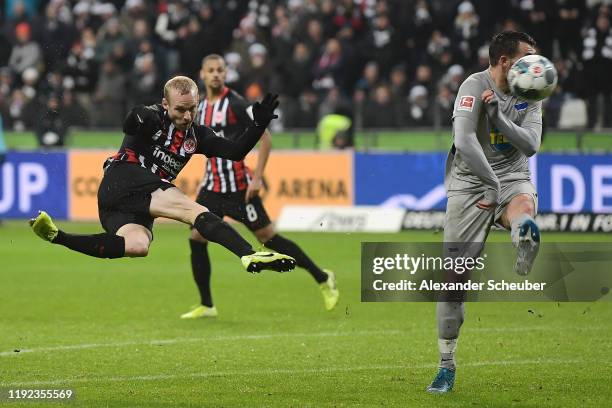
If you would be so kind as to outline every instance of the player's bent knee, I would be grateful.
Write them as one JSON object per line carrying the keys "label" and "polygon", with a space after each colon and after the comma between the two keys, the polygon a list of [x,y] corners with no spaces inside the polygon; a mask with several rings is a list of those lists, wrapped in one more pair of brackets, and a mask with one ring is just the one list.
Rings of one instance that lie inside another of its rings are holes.
{"label": "player's bent knee", "polygon": [[253,232],[259,242],[263,244],[264,244],[274,237],[276,235],[276,231],[274,229],[271,224]]}
{"label": "player's bent knee", "polygon": [[516,212],[522,213],[526,213],[532,215],[535,213],[535,207],[533,199],[530,195],[525,194],[521,194],[517,196],[512,200],[512,206]]}
{"label": "player's bent knee", "polygon": [[128,243],[126,240],[126,256],[135,257],[145,257],[148,255],[149,247],[149,240],[135,239],[137,240],[132,240]]}
{"label": "player's bent knee", "polygon": [[194,228],[191,229],[190,239],[196,241],[204,243],[205,243],[208,241]]}

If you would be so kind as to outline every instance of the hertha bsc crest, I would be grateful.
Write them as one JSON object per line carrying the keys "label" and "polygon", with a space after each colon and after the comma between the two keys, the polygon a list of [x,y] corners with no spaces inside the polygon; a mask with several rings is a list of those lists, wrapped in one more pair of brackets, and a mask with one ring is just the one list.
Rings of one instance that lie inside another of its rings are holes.
{"label": "hertha bsc crest", "polygon": [[197,145],[196,140],[193,138],[187,138],[183,143],[183,148],[187,154],[192,154],[196,151]]}

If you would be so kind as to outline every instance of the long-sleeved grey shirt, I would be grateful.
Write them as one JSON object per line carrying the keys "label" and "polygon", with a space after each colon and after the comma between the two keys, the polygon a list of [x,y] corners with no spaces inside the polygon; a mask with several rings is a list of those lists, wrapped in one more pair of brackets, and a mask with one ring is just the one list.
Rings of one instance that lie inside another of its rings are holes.
{"label": "long-sleeved grey shirt", "polygon": [[[453,129],[454,147],[448,157],[445,183],[449,196],[482,192],[493,190],[499,191],[501,184],[522,180],[531,180],[527,157],[536,153],[540,146],[542,126],[541,102],[527,102],[500,91],[496,86],[488,70],[469,76],[460,87],[455,103],[453,115]],[[481,98],[482,93],[488,89],[492,89],[497,100],[497,109],[487,108]]]}

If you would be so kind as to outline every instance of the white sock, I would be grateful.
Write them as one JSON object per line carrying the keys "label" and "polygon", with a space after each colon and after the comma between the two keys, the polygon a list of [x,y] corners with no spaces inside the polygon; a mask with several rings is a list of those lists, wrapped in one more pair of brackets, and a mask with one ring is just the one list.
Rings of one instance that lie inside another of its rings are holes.
{"label": "white sock", "polygon": [[438,339],[438,343],[440,355],[440,368],[447,368],[453,370],[455,369],[455,362],[454,355],[457,345],[458,338],[453,339]]}

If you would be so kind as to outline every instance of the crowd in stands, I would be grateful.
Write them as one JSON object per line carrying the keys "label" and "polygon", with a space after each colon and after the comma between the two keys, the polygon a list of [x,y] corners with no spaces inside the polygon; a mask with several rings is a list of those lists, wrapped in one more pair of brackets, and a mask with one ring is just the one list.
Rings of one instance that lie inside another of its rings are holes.
{"label": "crowd in stands", "polygon": [[549,126],[556,126],[564,102],[577,97],[586,101],[589,127],[612,125],[612,34],[609,1],[583,0],[130,0],[4,0],[0,10],[0,113],[5,129],[19,130],[36,128],[49,119],[65,126],[118,128],[130,105],[159,103],[163,84],[172,74],[185,74],[197,80],[201,59],[210,52],[224,55],[228,66],[227,83],[253,101],[269,91],[281,94],[281,117],[276,126],[288,128],[314,128],[324,114],[340,112],[353,118],[356,128],[386,128],[434,126],[450,126],[455,95],[462,81],[470,74],[488,67],[487,41],[499,30],[514,29],[529,32],[538,42],[539,52],[553,60],[559,72],[559,88],[547,102],[545,118]]}

